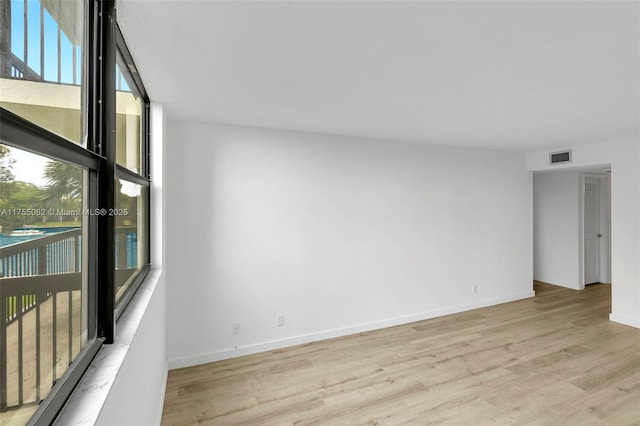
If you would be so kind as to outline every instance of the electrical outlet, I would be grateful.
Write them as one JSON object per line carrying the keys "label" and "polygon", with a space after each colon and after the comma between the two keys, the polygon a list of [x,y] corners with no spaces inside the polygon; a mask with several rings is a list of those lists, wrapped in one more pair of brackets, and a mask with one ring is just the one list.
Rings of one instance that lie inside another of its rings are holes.
{"label": "electrical outlet", "polygon": [[240,323],[233,323],[232,326],[232,335],[239,335],[240,333]]}
{"label": "electrical outlet", "polygon": [[277,318],[277,327],[283,327],[285,324],[285,320],[284,315],[279,315]]}
{"label": "electrical outlet", "polygon": [[477,294],[478,292],[478,286],[476,285],[475,284],[472,288],[472,290],[473,294]]}

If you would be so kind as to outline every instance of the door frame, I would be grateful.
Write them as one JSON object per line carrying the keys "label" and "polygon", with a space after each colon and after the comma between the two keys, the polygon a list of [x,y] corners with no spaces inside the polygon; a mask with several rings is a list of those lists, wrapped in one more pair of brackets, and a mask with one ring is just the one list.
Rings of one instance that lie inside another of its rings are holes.
{"label": "door frame", "polygon": [[605,173],[583,172],[579,174],[579,232],[579,286],[580,290],[584,289],[586,284],[585,269],[585,231],[584,227],[585,207],[584,197],[585,189],[585,182],[587,178],[599,179],[598,210],[598,221],[599,233],[604,236],[599,242],[598,254],[599,268],[599,282],[611,283],[611,206],[610,202],[611,198],[611,173]]}

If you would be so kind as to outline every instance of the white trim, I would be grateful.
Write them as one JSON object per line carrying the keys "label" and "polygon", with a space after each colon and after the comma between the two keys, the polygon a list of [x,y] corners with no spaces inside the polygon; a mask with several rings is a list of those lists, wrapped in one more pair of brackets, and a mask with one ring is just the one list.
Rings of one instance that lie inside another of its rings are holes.
{"label": "white trim", "polygon": [[519,300],[534,297],[535,291],[525,292],[506,297],[485,300],[469,304],[430,311],[423,313],[394,318],[314,333],[233,348],[206,354],[197,355],[169,360],[169,369],[174,369],[187,367],[273,350],[328,339],[401,325],[447,315]]}
{"label": "white trim", "polygon": [[[534,280],[548,284],[559,286],[574,290],[581,290],[580,284],[576,282],[572,282],[564,280],[558,280],[551,278],[539,277],[535,277]],[[584,287],[582,285],[582,290]]]}
{"label": "white trim", "polygon": [[622,315],[611,313],[609,316],[609,320],[618,323],[622,324],[636,328],[640,328],[640,319],[636,318],[630,318]]}

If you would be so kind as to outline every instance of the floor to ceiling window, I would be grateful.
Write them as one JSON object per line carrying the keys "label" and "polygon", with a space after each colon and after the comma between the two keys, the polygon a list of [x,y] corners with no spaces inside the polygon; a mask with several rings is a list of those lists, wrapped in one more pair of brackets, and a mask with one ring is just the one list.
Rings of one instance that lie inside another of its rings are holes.
{"label": "floor to ceiling window", "polygon": [[114,341],[115,323],[149,269],[149,236],[148,97],[117,24],[114,1],[70,0],[7,0],[0,4],[0,424],[48,424],[54,419],[100,347]]}

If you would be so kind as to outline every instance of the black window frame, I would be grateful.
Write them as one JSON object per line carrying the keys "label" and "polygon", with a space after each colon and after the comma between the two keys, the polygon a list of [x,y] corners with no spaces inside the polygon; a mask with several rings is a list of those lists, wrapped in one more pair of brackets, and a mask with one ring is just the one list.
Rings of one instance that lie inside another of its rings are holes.
{"label": "black window frame", "polygon": [[[87,30],[85,43],[87,67],[86,95],[87,107],[82,112],[86,121],[87,135],[85,148],[0,107],[0,143],[83,167],[88,170],[87,208],[92,209],[113,209],[115,205],[115,179],[120,178],[147,187],[145,218],[145,256],[147,261],[131,282],[117,305],[115,301],[115,221],[113,215],[89,216],[87,221],[88,235],[92,236],[88,242],[88,343],[47,395],[27,424],[48,425],[54,421],[103,344],[112,344],[116,338],[115,324],[150,270],[150,211],[151,185],[149,164],[150,150],[150,100],[117,23],[115,0],[83,0],[86,8]],[[115,79],[116,49],[121,53],[143,102],[141,122],[141,175],[116,164],[116,88]]]}
{"label": "black window frame", "polygon": [[[127,71],[132,79],[132,83],[142,99],[140,142],[140,174],[137,174],[116,162],[114,150],[115,178],[141,185],[147,189],[147,194],[145,206],[146,216],[143,233],[146,237],[144,244],[144,253],[145,263],[140,270],[133,278],[125,292],[115,306],[115,319],[118,320],[133,297],[135,293],[150,270],[150,205],[151,193],[150,188],[151,184],[150,175],[150,100],[131,54],[127,46],[116,20],[115,42],[116,48],[127,65]],[[114,85],[114,94],[116,89],[115,78],[115,65],[111,68],[114,74],[111,79]]]}

